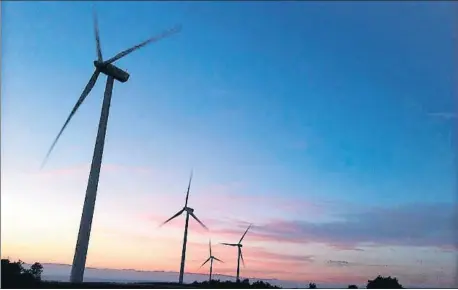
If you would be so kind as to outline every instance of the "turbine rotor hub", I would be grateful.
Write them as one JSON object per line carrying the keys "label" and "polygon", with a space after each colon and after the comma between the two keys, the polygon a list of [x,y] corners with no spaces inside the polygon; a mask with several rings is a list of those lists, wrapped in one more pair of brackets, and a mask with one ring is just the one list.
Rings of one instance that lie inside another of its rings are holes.
{"label": "turbine rotor hub", "polygon": [[110,76],[123,83],[127,81],[128,80],[130,75],[125,71],[115,66],[110,63],[106,63],[101,61],[96,60],[95,62],[94,60],[94,66],[101,72],[108,76]]}
{"label": "turbine rotor hub", "polygon": [[100,69],[101,68],[104,66],[104,63],[100,61],[96,60],[93,62],[95,67]]}
{"label": "turbine rotor hub", "polygon": [[185,210],[190,213],[193,213],[194,211],[194,209],[189,207],[185,207]]}

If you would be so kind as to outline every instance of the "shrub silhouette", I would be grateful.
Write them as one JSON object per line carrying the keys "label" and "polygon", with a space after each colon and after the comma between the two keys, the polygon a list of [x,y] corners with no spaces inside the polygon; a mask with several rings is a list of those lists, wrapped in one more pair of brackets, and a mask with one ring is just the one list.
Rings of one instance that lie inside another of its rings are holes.
{"label": "shrub silhouette", "polygon": [[349,284],[348,289],[358,289],[358,287],[356,285],[352,284],[353,285],[350,285]]}
{"label": "shrub silhouette", "polygon": [[200,288],[205,288],[234,289],[279,289],[280,287],[272,285],[270,283],[262,281],[257,281],[251,284],[250,285],[249,279],[245,279],[237,283],[238,282],[214,280],[199,282],[195,281],[190,285]]}
{"label": "shrub silhouette", "polygon": [[16,262],[12,262],[8,259],[1,259],[1,288],[34,288],[41,280],[41,275],[43,268],[41,264],[37,262],[32,265],[31,269],[25,269],[23,266],[24,263],[20,260]]}
{"label": "shrub silhouette", "polygon": [[366,288],[369,289],[401,289],[404,287],[398,282],[397,278],[392,278],[391,276],[385,277],[379,276],[373,280],[368,280],[368,282]]}
{"label": "shrub silhouette", "polygon": [[316,289],[317,287],[318,286],[314,283],[309,283],[309,289]]}
{"label": "shrub silhouette", "polygon": [[271,285],[270,283],[262,281],[257,281],[253,283],[252,283],[250,288],[260,289],[275,288],[279,288],[279,287]]}
{"label": "shrub silhouette", "polygon": [[30,270],[28,270],[29,272],[36,280],[41,281],[41,275],[43,271],[43,267],[40,263],[36,262],[31,266]]}

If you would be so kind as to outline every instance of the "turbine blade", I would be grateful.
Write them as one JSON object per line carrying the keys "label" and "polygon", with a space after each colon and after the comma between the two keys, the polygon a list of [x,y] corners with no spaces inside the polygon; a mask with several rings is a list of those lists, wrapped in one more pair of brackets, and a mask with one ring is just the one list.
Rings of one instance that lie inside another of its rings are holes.
{"label": "turbine blade", "polygon": [[240,255],[243,266],[245,267],[245,261],[244,263],[243,253],[241,249],[240,250]]}
{"label": "turbine blade", "polygon": [[96,50],[98,61],[102,62],[103,61],[101,49],[99,31],[98,24],[98,20],[97,16],[94,5],[93,8],[93,15],[94,29],[96,41]]}
{"label": "turbine blade", "polygon": [[212,258],[222,263],[225,263],[223,261],[215,257]]}
{"label": "turbine blade", "polygon": [[53,149],[63,132],[78,109],[83,102],[94,86],[96,82],[100,72],[98,69],[96,69],[90,79],[83,91],[81,95],[70,113],[63,126],[56,137],[47,153],[45,158],[41,166],[41,168],[43,168],[47,161]]}
{"label": "turbine blade", "polygon": [[209,250],[210,256],[212,256],[211,243],[211,238],[209,241]]}
{"label": "turbine blade", "polygon": [[196,217],[194,213],[191,212],[190,215],[203,227],[207,230],[209,229]]}
{"label": "turbine blade", "polygon": [[209,261],[210,261],[211,257],[209,257],[199,268],[199,269],[203,266]]}
{"label": "turbine blade", "polygon": [[191,173],[188,185],[186,197],[185,203],[185,207],[187,206],[188,202],[189,195],[191,183],[193,175],[193,171],[191,171]]}
{"label": "turbine blade", "polygon": [[173,216],[164,222],[159,226],[161,226],[165,225],[167,223],[177,217],[183,213],[184,209],[182,209]]}
{"label": "turbine blade", "polygon": [[251,223],[241,238],[239,242],[239,244],[240,244],[248,231],[252,225]]}
{"label": "turbine blade", "polygon": [[220,243],[220,244],[230,246],[237,246],[237,244],[224,243]]}
{"label": "turbine blade", "polygon": [[181,31],[181,25],[180,25],[165,31],[161,34],[151,38],[141,43],[121,52],[116,55],[105,62],[107,64],[113,63],[114,62],[127,55],[140,48],[145,46],[150,43],[155,42],[172,35]]}

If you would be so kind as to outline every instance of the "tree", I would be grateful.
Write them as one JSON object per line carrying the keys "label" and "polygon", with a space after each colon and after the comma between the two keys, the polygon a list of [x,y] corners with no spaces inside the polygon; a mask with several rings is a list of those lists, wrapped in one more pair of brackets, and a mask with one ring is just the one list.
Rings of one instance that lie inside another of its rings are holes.
{"label": "tree", "polygon": [[29,271],[32,276],[37,280],[41,281],[41,275],[43,271],[43,267],[40,263],[36,262],[31,266],[31,267]]}
{"label": "tree", "polygon": [[348,289],[358,289],[358,287],[356,285],[352,284],[353,285],[350,285],[349,284]]}
{"label": "tree", "polygon": [[272,285],[270,283],[262,281],[259,280],[251,284],[251,288],[264,289],[268,289],[277,288],[277,289],[280,287]]}
{"label": "tree", "polygon": [[316,289],[317,287],[318,286],[314,283],[309,283],[309,289]]}
{"label": "tree", "polygon": [[20,260],[16,262],[12,262],[8,259],[1,259],[1,288],[35,288],[36,283],[40,281],[43,267],[39,263],[35,263],[33,269],[25,269],[23,266],[24,263]]}
{"label": "tree", "polygon": [[249,279],[245,279],[239,282],[214,280],[199,282],[196,281],[191,284],[197,288],[201,288],[222,289],[278,289],[282,287],[271,285],[270,283],[262,281],[257,281],[251,284],[250,285]]}
{"label": "tree", "polygon": [[373,280],[368,280],[368,282],[366,288],[369,289],[401,289],[404,287],[398,282],[397,278],[392,278],[391,276],[385,277],[379,276]]}
{"label": "tree", "polygon": [[9,259],[1,259],[1,276],[10,279],[19,279],[20,275],[24,272],[23,263],[20,259],[18,262],[12,262],[11,263]]}

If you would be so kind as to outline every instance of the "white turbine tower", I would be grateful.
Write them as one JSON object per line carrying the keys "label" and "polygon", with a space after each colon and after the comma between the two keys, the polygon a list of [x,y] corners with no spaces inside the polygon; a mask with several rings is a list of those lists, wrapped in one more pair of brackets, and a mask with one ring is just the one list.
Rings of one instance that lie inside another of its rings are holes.
{"label": "white turbine tower", "polygon": [[221,244],[229,246],[234,246],[238,247],[238,253],[237,268],[237,272],[236,281],[239,282],[240,282],[239,276],[240,270],[240,261],[241,259],[244,267],[245,265],[245,263],[243,257],[242,250],[240,249],[244,246],[241,243],[245,236],[248,231],[252,225],[251,223],[248,228],[246,230],[237,244],[225,243],[221,243]]}
{"label": "white turbine tower", "polygon": [[210,262],[209,282],[211,282],[212,278],[212,272],[213,260],[220,261],[218,262],[224,263],[223,261],[212,255],[211,243],[211,239],[209,242],[209,258],[198,268],[200,268],[205,265],[209,260]]}
{"label": "white turbine tower", "polygon": [[209,229],[198,219],[194,213],[194,209],[191,208],[187,206],[188,202],[190,187],[192,179],[192,171],[191,174],[187,190],[186,198],[184,207],[178,212],[173,216],[161,224],[161,226],[165,225],[167,223],[180,215],[184,212],[186,212],[185,226],[184,233],[184,237],[183,241],[181,261],[179,277],[179,283],[182,284],[183,282],[185,264],[186,250],[187,238],[188,230],[189,216],[191,216],[203,227],[207,230]]}
{"label": "white turbine tower", "polygon": [[86,260],[95,205],[99,178],[104,147],[106,131],[108,119],[114,80],[124,83],[128,80],[129,74],[121,69],[112,64],[116,61],[138,49],[148,44],[169,36],[180,31],[181,27],[177,26],[143,42],[119,53],[113,57],[104,61],[102,55],[98,28],[97,17],[94,10],[93,16],[96,45],[97,59],[94,63],[95,69],[93,74],[57,136],[53,142],[42,164],[43,168],[54,147],[67,126],[78,109],[93,88],[100,73],[107,75],[107,79],[100,119],[88,181],[76,246],[71,272],[70,282],[79,283],[83,282],[84,273]]}

